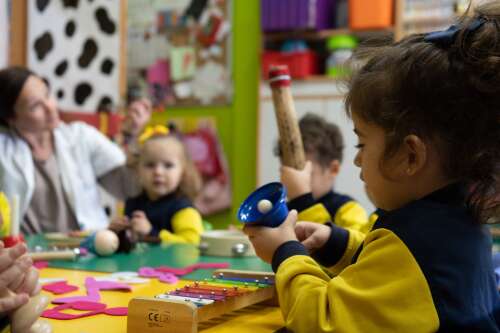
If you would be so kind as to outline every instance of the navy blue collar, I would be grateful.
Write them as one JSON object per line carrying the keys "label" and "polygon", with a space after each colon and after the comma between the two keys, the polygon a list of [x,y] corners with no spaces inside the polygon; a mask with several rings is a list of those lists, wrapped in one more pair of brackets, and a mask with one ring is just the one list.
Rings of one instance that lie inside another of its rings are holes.
{"label": "navy blue collar", "polygon": [[464,183],[460,182],[456,182],[448,185],[433,192],[427,195],[420,199],[420,200],[440,202],[440,203],[456,205],[465,205],[467,196],[467,187]]}

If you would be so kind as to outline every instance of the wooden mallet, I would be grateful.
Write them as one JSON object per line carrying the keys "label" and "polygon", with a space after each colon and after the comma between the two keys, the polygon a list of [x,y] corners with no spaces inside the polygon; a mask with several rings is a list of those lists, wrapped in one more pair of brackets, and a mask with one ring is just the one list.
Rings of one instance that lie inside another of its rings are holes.
{"label": "wooden mallet", "polygon": [[290,73],[288,67],[280,65],[271,67],[269,73],[269,79],[275,112],[279,133],[279,144],[281,155],[281,164],[287,166],[300,170],[304,169],[305,163],[305,155],[302,140],[290,87],[291,81]]}

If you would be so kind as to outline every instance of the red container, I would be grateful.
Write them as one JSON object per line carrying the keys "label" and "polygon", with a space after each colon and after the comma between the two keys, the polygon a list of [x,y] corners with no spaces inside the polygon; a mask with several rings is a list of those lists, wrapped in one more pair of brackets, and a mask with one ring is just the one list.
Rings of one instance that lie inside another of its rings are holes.
{"label": "red container", "polygon": [[274,65],[285,65],[289,68],[292,78],[304,78],[318,73],[318,61],[317,56],[313,51],[291,52],[265,51],[262,57],[262,71],[264,79],[268,79],[269,68]]}

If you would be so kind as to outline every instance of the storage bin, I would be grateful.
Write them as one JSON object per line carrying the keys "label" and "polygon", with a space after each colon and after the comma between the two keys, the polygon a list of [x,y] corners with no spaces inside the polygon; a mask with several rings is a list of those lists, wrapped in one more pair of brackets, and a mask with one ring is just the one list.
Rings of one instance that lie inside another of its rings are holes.
{"label": "storage bin", "polygon": [[394,5],[394,0],[349,0],[349,25],[352,30],[358,29],[360,30],[367,29],[379,29],[388,28],[393,25]]}
{"label": "storage bin", "polygon": [[304,78],[318,73],[318,62],[317,55],[312,51],[309,50],[301,52],[292,52],[288,53],[275,51],[265,51],[262,58],[262,65],[263,77],[267,80],[270,66],[275,65],[287,65],[290,71],[292,78]]}

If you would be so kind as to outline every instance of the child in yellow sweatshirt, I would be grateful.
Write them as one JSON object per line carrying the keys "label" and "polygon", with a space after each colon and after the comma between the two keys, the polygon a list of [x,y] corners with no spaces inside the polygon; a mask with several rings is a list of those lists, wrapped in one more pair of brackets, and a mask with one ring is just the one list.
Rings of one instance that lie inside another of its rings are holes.
{"label": "child in yellow sweatshirt", "polygon": [[[296,223],[298,212],[292,211],[284,223],[275,228],[245,226],[244,230],[249,236],[258,255],[274,267],[279,302],[287,327],[294,332],[498,332],[500,325],[500,301],[491,258],[491,236],[483,223],[489,220],[495,209],[491,206],[500,192],[500,98],[500,38],[500,4],[497,0],[481,3],[474,13],[465,17],[445,31],[410,36],[389,46],[368,50],[364,55],[364,64],[351,78],[346,99],[346,110],[352,118],[359,141],[355,165],[361,168],[361,177],[374,204],[382,212],[362,242],[357,244],[346,229],[337,226],[314,223]],[[340,273],[333,278],[323,267],[334,268]]]}

